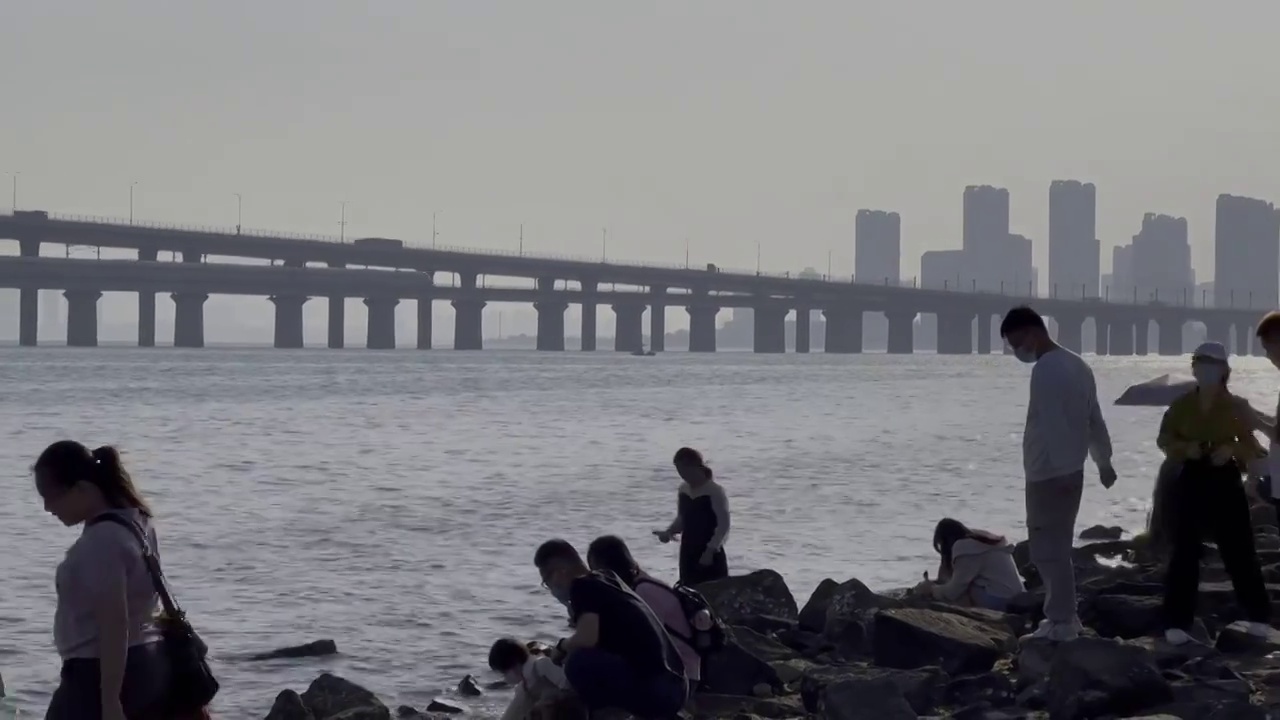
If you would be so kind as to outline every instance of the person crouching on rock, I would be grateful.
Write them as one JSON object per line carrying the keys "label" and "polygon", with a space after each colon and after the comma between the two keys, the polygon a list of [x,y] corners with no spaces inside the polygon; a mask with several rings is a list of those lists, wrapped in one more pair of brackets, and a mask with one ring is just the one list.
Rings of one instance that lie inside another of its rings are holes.
{"label": "person crouching on rock", "polygon": [[640,718],[659,720],[677,718],[686,701],[688,690],[683,662],[664,626],[645,602],[610,571],[592,572],[572,545],[560,538],[542,543],[535,553],[534,562],[546,588],[569,596],[575,622],[573,635],[558,642],[552,657],[562,663],[569,685],[589,710],[618,709]]}
{"label": "person crouching on rock", "polygon": [[501,674],[506,682],[514,686],[515,695],[500,720],[522,720],[543,704],[553,701],[569,688],[568,682],[563,671],[550,657],[532,654],[526,645],[512,638],[503,638],[496,641],[490,649],[488,662],[491,669]]}
{"label": "person crouching on rock", "polygon": [[942,558],[937,583],[926,583],[932,597],[945,602],[984,608],[1004,612],[1012,598],[1025,590],[1013,558],[1013,546],[1003,537],[981,530],[972,530],[957,520],[946,517],[937,523],[932,544]]}
{"label": "person crouching on rock", "polygon": [[[701,657],[691,644],[694,632],[690,619],[686,614],[680,599],[673,588],[641,570],[623,540],[615,536],[603,536],[593,540],[588,549],[587,558],[589,567],[594,571],[609,571],[616,575],[643,600],[667,629],[683,661],[685,674],[693,690],[700,681]],[[711,618],[707,615],[706,622],[710,624]]]}
{"label": "person crouching on rock", "polygon": [[34,465],[35,485],[47,511],[68,527],[82,525],[84,529],[68,549],[56,572],[57,603],[54,618],[54,642],[62,660],[61,681],[49,704],[45,720],[142,720],[160,716],[172,674],[156,619],[160,600],[143,557],[140,539],[127,527],[111,522],[94,522],[106,515],[117,514],[143,529],[153,554],[158,554],[151,510],[131,480],[114,448],[104,447],[91,451],[80,443],[64,439],[45,448]]}
{"label": "person crouching on rock", "polygon": [[1166,617],[1166,639],[1173,644],[1188,643],[1196,609],[1203,538],[1207,535],[1215,542],[1247,621],[1246,632],[1265,637],[1269,634],[1270,603],[1254,545],[1248,499],[1240,476],[1243,468],[1262,453],[1238,402],[1228,391],[1230,372],[1226,348],[1217,342],[1201,344],[1192,355],[1192,370],[1197,387],[1173,402],[1163,416],[1156,444],[1169,458],[1183,463],[1182,470],[1168,488],[1172,549],[1165,582],[1164,610]]}
{"label": "person crouching on rock", "polygon": [[680,535],[679,578],[681,583],[692,586],[728,577],[727,556],[723,548],[730,529],[730,518],[727,497],[723,489],[714,479],[712,471],[705,463],[701,454],[692,448],[682,447],[675,453],[673,464],[683,481],[678,491],[677,516],[668,528],[654,533],[662,543],[670,542],[675,536]]}

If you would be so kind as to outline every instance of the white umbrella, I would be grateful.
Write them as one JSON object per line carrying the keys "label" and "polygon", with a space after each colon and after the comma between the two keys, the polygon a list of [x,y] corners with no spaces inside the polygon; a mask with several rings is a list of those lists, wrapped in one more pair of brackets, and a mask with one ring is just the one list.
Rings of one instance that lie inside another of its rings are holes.
{"label": "white umbrella", "polygon": [[1166,407],[1179,397],[1194,389],[1196,381],[1189,379],[1171,380],[1170,375],[1166,374],[1150,380],[1130,386],[1116,399],[1115,404],[1125,406],[1139,406]]}

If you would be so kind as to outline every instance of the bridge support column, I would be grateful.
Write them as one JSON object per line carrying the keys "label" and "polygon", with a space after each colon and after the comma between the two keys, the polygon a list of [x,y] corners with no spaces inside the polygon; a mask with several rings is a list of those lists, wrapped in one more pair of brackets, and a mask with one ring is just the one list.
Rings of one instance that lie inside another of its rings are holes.
{"label": "bridge support column", "polygon": [[299,349],[304,347],[303,334],[303,307],[308,298],[304,296],[286,295],[276,295],[269,298],[275,307],[274,347],[284,349]]}
{"label": "bridge support column", "polygon": [[663,286],[652,286],[651,291],[655,297],[650,306],[650,337],[649,350],[656,353],[665,351],[665,320],[667,287]]}
{"label": "bridge support column", "polygon": [[1157,322],[1158,330],[1158,353],[1163,356],[1177,356],[1182,354],[1183,344],[1183,331],[1184,321],[1180,318],[1163,318]]}
{"label": "bridge support column", "polygon": [[96,347],[98,342],[97,302],[102,297],[99,291],[69,290],[63,293],[68,303],[67,332],[67,347]]}
{"label": "bridge support column", "polygon": [[976,350],[977,354],[988,355],[992,352],[992,316],[984,311],[978,314],[976,321]]}
{"label": "bridge support column", "polygon": [[1235,326],[1236,333],[1235,354],[1239,356],[1248,356],[1251,351],[1251,346],[1253,338],[1253,324],[1250,322],[1237,322]]}
{"label": "bridge support column", "polygon": [[[345,345],[345,296],[331,295],[327,298],[328,308],[327,339],[327,347],[331,349],[342,349]],[[329,268],[344,268],[346,264],[340,263],[330,263]]]}
{"label": "bridge support column", "polygon": [[1150,320],[1144,317],[1134,321],[1134,355],[1144,356],[1148,355],[1149,348],[1150,326]]}
{"label": "bridge support column", "polygon": [[618,352],[635,352],[643,349],[643,329],[642,322],[645,306],[639,302],[613,303],[612,308],[615,314],[614,350]]}
{"label": "bridge support column", "polygon": [[757,353],[768,353],[773,354],[786,352],[786,329],[785,320],[790,308],[783,306],[771,304],[764,304],[753,307],[753,351]]}
{"label": "bridge support column", "polygon": [[690,317],[689,352],[715,352],[717,348],[717,331],[716,320],[720,307],[703,301],[686,307]]}
{"label": "bridge support column", "polygon": [[367,308],[367,332],[366,349],[375,350],[385,350],[396,349],[396,325],[395,310],[399,302],[398,298],[390,297],[370,297],[363,300]]}
{"label": "bridge support column", "polygon": [[1135,328],[1132,320],[1124,319],[1119,319],[1110,321],[1109,344],[1109,354],[1116,356],[1130,356],[1134,354],[1134,334]]}
{"label": "bridge support column", "polygon": [[889,310],[884,313],[888,322],[887,345],[887,353],[892,354],[912,354],[914,342],[914,322],[917,312],[913,310]]}
{"label": "bridge support column", "polygon": [[795,332],[795,352],[801,354],[806,354],[810,352],[811,338],[811,324],[812,310],[804,305],[796,309]]}
{"label": "bridge support column", "polygon": [[417,299],[416,340],[416,348],[420,350],[428,350],[433,348],[433,296],[429,291],[420,293]]}
{"label": "bridge support column", "polygon": [[174,336],[174,348],[204,348],[204,327],[203,306],[209,295],[201,293],[173,293],[171,297],[175,305]]}
{"label": "bridge support column", "polygon": [[537,326],[536,349],[540,351],[563,351],[565,347],[565,327],[564,316],[568,306],[566,302],[554,299],[543,299],[533,304],[537,314]]}
{"label": "bridge support column", "polygon": [[594,352],[597,348],[597,304],[594,294],[584,296],[581,307],[580,350],[586,352]]}
{"label": "bridge support column", "polygon": [[973,314],[960,311],[937,313],[937,341],[936,350],[938,354],[972,354],[972,330]]}
{"label": "bridge support column", "polygon": [[469,299],[458,299],[451,302],[455,310],[454,350],[483,350],[483,310],[487,303],[483,300]]}
{"label": "bridge support column", "polygon": [[1094,316],[1095,330],[1095,355],[1104,356],[1109,353],[1109,340],[1110,322],[1099,316]]}
{"label": "bridge support column", "polygon": [[1083,345],[1083,330],[1084,316],[1070,313],[1063,313],[1054,316],[1057,326],[1057,342],[1062,346],[1076,353],[1081,353]]}
{"label": "bridge support column", "polygon": [[[38,311],[39,303],[38,296],[39,288],[22,288],[19,292],[19,346],[33,347],[38,345]],[[40,240],[36,239],[19,239],[20,253],[21,257],[38,257],[40,253]]]}
{"label": "bridge support column", "polygon": [[846,306],[844,307],[834,307],[822,310],[825,321],[824,336],[824,353],[845,354],[861,353],[863,349],[863,309],[858,306]]}
{"label": "bridge support column", "polygon": [[148,292],[138,292],[138,347],[154,347],[156,343],[156,293]]}

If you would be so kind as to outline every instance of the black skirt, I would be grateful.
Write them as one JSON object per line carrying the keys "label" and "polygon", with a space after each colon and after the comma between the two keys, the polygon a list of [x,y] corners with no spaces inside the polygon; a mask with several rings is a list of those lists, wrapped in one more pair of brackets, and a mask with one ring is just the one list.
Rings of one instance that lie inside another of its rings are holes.
{"label": "black skirt", "polygon": [[[153,720],[161,717],[170,674],[163,643],[155,642],[129,647],[120,700],[128,720]],[[100,688],[100,662],[96,659],[70,659],[63,662],[60,683],[52,698],[46,714],[46,720],[102,720]]]}

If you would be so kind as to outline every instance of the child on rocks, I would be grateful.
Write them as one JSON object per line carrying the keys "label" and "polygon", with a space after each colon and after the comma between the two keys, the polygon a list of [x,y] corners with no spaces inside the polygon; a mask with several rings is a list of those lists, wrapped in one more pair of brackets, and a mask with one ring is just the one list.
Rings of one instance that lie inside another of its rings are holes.
{"label": "child on rocks", "polygon": [[528,646],[512,638],[501,638],[494,643],[489,653],[489,664],[492,670],[503,675],[504,679],[515,687],[515,695],[500,720],[524,720],[534,715],[540,707],[551,703],[564,695],[569,687],[564,671],[551,658],[539,653],[532,652]]}

